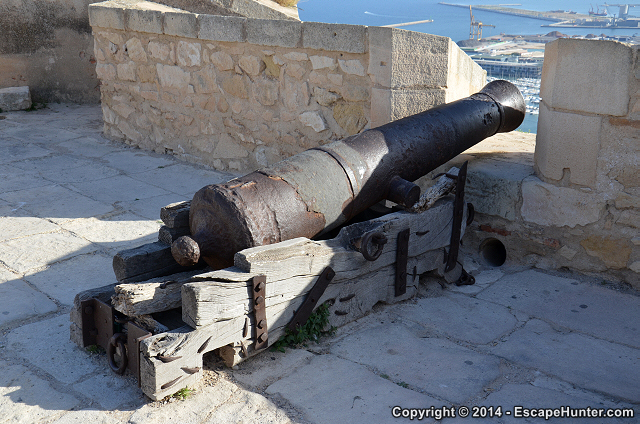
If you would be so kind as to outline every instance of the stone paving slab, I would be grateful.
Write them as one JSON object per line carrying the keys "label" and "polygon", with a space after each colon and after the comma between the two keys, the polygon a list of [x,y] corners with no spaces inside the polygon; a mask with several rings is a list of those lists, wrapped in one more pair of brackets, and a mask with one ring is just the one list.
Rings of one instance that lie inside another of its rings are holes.
{"label": "stone paving slab", "polygon": [[111,410],[120,409],[126,406],[126,409],[134,409],[143,406],[146,402],[146,398],[138,388],[136,379],[131,376],[119,376],[114,374],[108,367],[106,363],[106,356],[100,356],[104,366],[100,373],[73,385],[73,389],[84,396],[89,398],[94,404],[105,410]]}
{"label": "stone paving slab", "polygon": [[84,409],[85,410],[71,411],[65,414],[56,420],[51,422],[51,424],[85,424],[89,423],[94,424],[118,424],[126,421],[120,414],[103,411]]}
{"label": "stone paving slab", "polygon": [[486,344],[514,329],[518,324],[518,320],[512,315],[506,307],[500,307],[486,301],[445,291],[443,296],[419,299],[413,304],[404,304],[390,309],[402,317],[418,323],[426,328],[433,334],[438,334],[477,344]]}
{"label": "stone paving slab", "polygon": [[124,202],[118,202],[119,206],[149,220],[153,220],[162,225],[160,219],[160,212],[161,208],[169,204],[177,202],[191,200],[192,197],[188,197],[173,193],[169,193],[154,197]]}
{"label": "stone paving slab", "polygon": [[135,174],[170,165],[175,164],[175,159],[170,156],[164,155],[154,154],[136,149],[128,149],[104,155],[102,159],[110,166],[130,174]]}
{"label": "stone paving slab", "polygon": [[86,240],[65,231],[42,234],[37,234],[17,239],[5,241],[0,243],[0,261],[13,270],[22,273],[72,257],[80,254],[89,253],[96,251],[98,247]]}
{"label": "stone paving slab", "polygon": [[[275,404],[259,394],[243,389],[239,389],[223,404],[213,411],[203,423],[208,424],[226,424],[232,422],[247,424],[294,424],[295,422],[290,419],[283,409],[278,408]],[[251,405],[251,407],[246,406]]]}
{"label": "stone paving slab", "polygon": [[48,125],[30,125],[26,127],[17,127],[12,131],[7,131],[7,135],[11,137],[23,140],[25,142],[43,144],[52,144],[76,138],[79,137],[77,133],[58,128],[56,131],[52,131]]}
{"label": "stone paving slab", "polygon": [[75,383],[85,377],[98,371],[103,371],[106,364],[98,364],[97,361],[92,361],[89,355],[80,349],[69,340],[69,317],[67,313],[57,317],[26,325],[13,330],[7,335],[7,350],[16,358],[24,359],[61,382],[67,384]]}
{"label": "stone paving slab", "polygon": [[17,276],[7,270],[0,268],[0,328],[4,328],[9,324],[20,320],[24,320],[34,316],[49,313],[57,310],[57,306],[45,295],[28,286],[25,282],[17,278]]}
{"label": "stone paving slab", "polygon": [[[402,387],[373,373],[363,366],[334,355],[318,355],[309,364],[298,369],[288,376],[269,386],[266,391],[269,394],[282,396],[304,414],[305,418],[316,424],[331,424],[338,423],[367,424],[398,423],[397,419],[391,416],[393,406],[427,408],[431,406],[442,407],[445,402]],[[424,420],[423,423],[433,423],[435,420]]]}
{"label": "stone paving slab", "polygon": [[[475,283],[472,285],[467,285],[457,286],[454,284],[449,285],[448,288],[450,291],[472,295],[479,293],[486,288],[504,276],[504,272],[498,269],[490,269],[488,270],[484,270],[475,275]],[[465,262],[465,270],[467,268]]]}
{"label": "stone paving slab", "polygon": [[[77,218],[82,218],[102,215],[113,211],[113,205],[97,201],[60,185],[55,184],[0,194],[0,198],[17,207],[20,207],[30,212],[34,215],[42,218],[46,218],[58,223]],[[94,182],[88,184],[98,184]]]}
{"label": "stone paving slab", "polygon": [[486,290],[479,294],[478,298],[498,303],[512,308],[521,310],[533,316],[601,338],[640,348],[640,297],[625,295],[616,291],[586,283],[581,283],[576,280],[548,275],[534,270],[530,270],[506,276]]}
{"label": "stone paving slab", "polygon": [[103,140],[92,137],[86,137],[86,136],[58,143],[57,148],[68,154],[85,157],[96,158],[100,158],[108,154],[122,150],[124,147],[107,143]]}
{"label": "stone paving slab", "polygon": [[[531,409],[551,409],[569,406],[574,409],[582,408],[603,409],[629,407],[629,405],[621,405],[610,402],[595,402],[582,398],[570,395],[554,390],[536,387],[529,384],[506,384],[499,391],[489,394],[478,406],[483,406],[496,408],[501,407],[502,416],[484,419],[469,417],[465,419],[461,418],[443,420],[443,424],[458,424],[482,422],[489,422],[505,424],[530,423],[553,423],[582,424],[586,422],[601,422],[615,424],[625,423],[629,424],[639,422],[635,418],[631,419],[602,419],[572,418],[571,416],[546,419],[529,417],[515,417],[515,406]],[[480,414],[489,412],[476,411]]]}
{"label": "stone paving slab", "polygon": [[225,182],[233,178],[235,175],[210,170],[200,169],[191,166],[179,164],[173,164],[168,166],[153,169],[133,175],[132,177],[138,180],[154,185],[160,185],[163,189],[192,198],[198,190],[207,185]]}
{"label": "stone paving slab", "polygon": [[[11,216],[5,215],[5,211],[14,212],[10,206],[0,206],[0,242],[32,235],[52,232],[60,230],[59,226],[47,220],[40,218],[27,216]],[[19,210],[15,212],[21,212]],[[24,215],[24,213],[19,214]]]}
{"label": "stone paving slab", "polygon": [[[218,379],[213,387],[205,387],[199,391],[196,395],[188,398],[184,401],[172,403],[170,406],[162,406],[156,403],[144,405],[133,413],[129,420],[129,424],[148,424],[167,423],[171,422],[183,424],[201,423],[205,419],[218,407],[229,400],[238,389],[236,385],[224,379]],[[235,422],[232,417],[227,417],[230,422]]]}
{"label": "stone paving slab", "polygon": [[117,175],[112,177],[95,181],[91,181],[69,184],[69,187],[78,192],[100,202],[112,205],[116,202],[129,201],[133,201],[137,199],[145,199],[170,193],[163,189],[134,179],[126,175]]}
{"label": "stone paving slab", "polygon": [[437,396],[453,403],[460,403],[482,392],[483,387],[500,376],[500,360],[495,357],[478,353],[447,340],[435,338],[420,337],[404,325],[396,323],[385,324],[354,333],[331,347],[331,353],[359,364],[371,367],[382,374],[388,375],[391,380],[398,383],[404,382],[410,387],[433,396]]}
{"label": "stone paving slab", "polygon": [[27,172],[31,172],[38,173],[43,176],[55,174],[67,169],[82,167],[84,168],[92,166],[93,162],[68,155],[60,154],[55,154],[44,157],[20,161],[12,162],[12,166],[13,166]]}
{"label": "stone paving slab", "polygon": [[285,352],[271,351],[258,355],[239,365],[239,370],[233,372],[233,377],[241,384],[249,388],[262,388],[289,374],[299,367],[307,364],[315,355],[305,349],[295,349],[287,348]]}
{"label": "stone paving slab", "polygon": [[36,423],[61,413],[60,411],[68,410],[79,404],[78,400],[69,394],[61,393],[53,389],[49,383],[35,375],[25,367],[21,365],[11,365],[5,361],[0,360],[0,408],[0,423]]}
{"label": "stone paving slab", "polygon": [[0,145],[0,164],[6,164],[26,159],[46,156],[52,153],[52,151],[31,143],[26,143],[16,140],[12,143],[3,137],[3,141]]}
{"label": "stone paving slab", "polygon": [[73,305],[74,296],[80,292],[114,283],[116,279],[112,267],[113,258],[107,255],[99,254],[87,254],[78,256],[63,262],[54,264],[35,273],[25,275],[23,279],[64,305]]}
{"label": "stone paving slab", "polygon": [[22,190],[42,186],[51,185],[51,182],[46,180],[35,173],[26,173],[18,168],[10,165],[0,165],[0,180],[3,182],[0,185],[0,193],[5,193],[18,190]]}
{"label": "stone paving slab", "polygon": [[635,349],[576,333],[555,331],[548,323],[535,319],[529,322],[521,329],[517,330],[504,341],[489,349],[489,351],[504,358],[531,368],[537,369],[584,388],[601,392],[633,402],[640,403],[640,353]]}
{"label": "stone paving slab", "polygon": [[61,227],[85,239],[103,246],[109,249],[121,249],[139,246],[156,240],[158,231],[161,225],[157,222],[147,220],[130,213],[126,213],[101,219],[93,218],[80,218],[60,224]]}

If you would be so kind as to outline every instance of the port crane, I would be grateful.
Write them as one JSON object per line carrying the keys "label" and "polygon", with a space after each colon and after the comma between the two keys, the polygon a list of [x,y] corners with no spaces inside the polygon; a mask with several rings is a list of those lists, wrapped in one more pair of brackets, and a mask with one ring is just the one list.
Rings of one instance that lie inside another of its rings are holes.
{"label": "port crane", "polygon": [[485,24],[481,22],[475,20],[473,14],[471,5],[469,6],[470,12],[470,17],[471,21],[470,26],[470,39],[475,39],[480,40],[482,37],[482,27],[491,27],[495,28],[495,25]]}
{"label": "port crane", "polygon": [[629,8],[631,7],[635,7],[640,6],[640,4],[606,4],[605,2],[604,6],[609,7],[619,7],[619,11],[618,18],[621,19],[625,19],[628,17],[629,13]]}

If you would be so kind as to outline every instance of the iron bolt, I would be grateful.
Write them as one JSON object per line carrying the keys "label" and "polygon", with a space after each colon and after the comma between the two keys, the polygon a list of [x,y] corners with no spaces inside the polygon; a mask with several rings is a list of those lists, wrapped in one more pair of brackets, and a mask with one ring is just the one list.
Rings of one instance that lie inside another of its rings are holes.
{"label": "iron bolt", "polygon": [[255,300],[255,305],[259,305],[264,303],[264,298],[262,296],[258,296]]}
{"label": "iron bolt", "polygon": [[265,333],[261,333],[263,334],[258,335],[258,342],[262,343],[266,342],[267,338],[267,334]]}
{"label": "iron bolt", "polygon": [[263,287],[262,283],[257,283],[254,287],[254,291],[256,291],[257,292],[262,290],[263,288]]}
{"label": "iron bolt", "polygon": [[257,325],[257,326],[259,329],[263,329],[264,328],[266,323],[265,320],[260,320]]}
{"label": "iron bolt", "polygon": [[94,311],[92,307],[90,306],[88,306],[84,308],[84,313],[88,315],[92,315]]}

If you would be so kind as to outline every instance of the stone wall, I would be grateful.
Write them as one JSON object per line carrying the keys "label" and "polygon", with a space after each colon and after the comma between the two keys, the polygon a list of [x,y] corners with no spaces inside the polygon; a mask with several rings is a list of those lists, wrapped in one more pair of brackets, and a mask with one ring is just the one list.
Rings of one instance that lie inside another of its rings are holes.
{"label": "stone wall", "polygon": [[[99,81],[95,71],[96,59],[93,53],[94,44],[88,14],[88,5],[96,0],[1,0],[0,8],[0,88],[29,86],[34,102],[55,102],[98,103],[100,99]],[[236,16],[247,16],[266,19],[287,19],[298,20],[297,7],[285,8],[270,0],[162,0],[163,4],[179,7],[189,7],[192,12],[211,13]]]}
{"label": "stone wall", "polygon": [[30,86],[32,98],[35,102],[61,102],[96,103],[100,100],[99,83],[95,73],[95,59],[93,55],[93,43],[87,9],[90,0],[5,0],[0,3],[0,83],[0,88],[24,86]]}
{"label": "stone wall", "polygon": [[106,135],[145,149],[170,153],[223,170],[249,171],[310,148],[470,94],[484,86],[486,74],[448,38],[389,28],[279,20],[269,20],[191,13],[150,2],[110,1],[90,6],[90,17],[95,39],[95,54],[101,86]]}
{"label": "stone wall", "polygon": [[490,239],[499,240],[506,248],[508,258],[546,269],[568,269],[601,275],[606,279],[628,282],[640,290],[640,61],[637,47],[609,41],[559,39],[546,45],[542,78],[540,112],[536,143],[525,143],[519,151],[517,143],[503,144],[496,150],[494,141],[489,140],[482,153],[476,155],[470,168],[470,196],[480,213],[467,238],[468,244],[482,251],[483,243]]}

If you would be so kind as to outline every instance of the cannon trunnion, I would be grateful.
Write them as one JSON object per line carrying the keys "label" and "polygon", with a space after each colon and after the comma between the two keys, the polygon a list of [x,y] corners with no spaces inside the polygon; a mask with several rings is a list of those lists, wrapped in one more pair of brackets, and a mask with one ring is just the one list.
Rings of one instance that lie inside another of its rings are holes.
{"label": "cannon trunnion", "polygon": [[172,253],[177,262],[186,266],[194,264],[201,258],[217,270],[232,265],[234,254],[249,247],[266,245],[299,237],[313,237],[335,228],[385,198],[408,208],[419,199],[420,189],[411,182],[430,172],[462,152],[496,133],[512,131],[523,122],[525,110],[524,99],[516,87],[507,81],[498,80],[488,84],[479,92],[470,96],[317,148],[311,149],[267,167],[223,184],[205,186],[196,193],[191,203],[189,222],[191,236],[185,236],[173,242]]}

